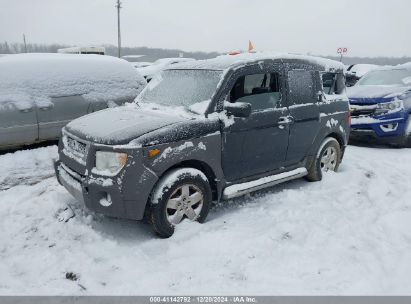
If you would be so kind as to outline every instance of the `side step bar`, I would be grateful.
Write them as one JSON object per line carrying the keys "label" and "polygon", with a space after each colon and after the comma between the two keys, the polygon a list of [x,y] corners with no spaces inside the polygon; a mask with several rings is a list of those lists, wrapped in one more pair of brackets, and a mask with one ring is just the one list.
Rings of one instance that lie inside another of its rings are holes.
{"label": "side step bar", "polygon": [[307,172],[306,168],[302,167],[294,170],[273,175],[265,177],[252,181],[239,184],[236,184],[226,187],[223,192],[223,199],[229,199],[244,195],[248,193],[252,192],[269,187],[273,186],[280,183],[305,176],[309,172]]}

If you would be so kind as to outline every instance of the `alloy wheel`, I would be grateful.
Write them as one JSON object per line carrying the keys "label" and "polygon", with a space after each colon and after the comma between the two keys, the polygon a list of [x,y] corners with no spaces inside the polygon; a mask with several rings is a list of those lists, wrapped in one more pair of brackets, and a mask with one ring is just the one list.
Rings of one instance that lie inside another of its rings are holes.
{"label": "alloy wheel", "polygon": [[332,146],[328,146],[324,151],[321,157],[320,166],[321,166],[321,170],[325,172],[330,171],[328,170],[335,171],[337,164],[337,158],[338,156],[336,148]]}
{"label": "alloy wheel", "polygon": [[192,184],[184,184],[176,189],[172,194],[167,202],[166,207],[166,213],[167,219],[171,225],[175,225],[179,224],[185,217],[192,221],[196,220],[200,214],[201,210],[202,210],[204,197],[202,191],[196,186]]}

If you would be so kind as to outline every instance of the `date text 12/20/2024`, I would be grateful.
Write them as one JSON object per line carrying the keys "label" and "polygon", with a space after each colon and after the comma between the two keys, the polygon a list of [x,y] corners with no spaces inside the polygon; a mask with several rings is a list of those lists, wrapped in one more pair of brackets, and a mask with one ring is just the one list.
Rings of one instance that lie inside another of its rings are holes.
{"label": "date text 12/20/2024", "polygon": [[187,296],[165,296],[161,297],[150,297],[149,300],[150,303],[257,303],[256,297],[240,296],[232,296],[228,297],[224,296],[193,296],[195,297]]}

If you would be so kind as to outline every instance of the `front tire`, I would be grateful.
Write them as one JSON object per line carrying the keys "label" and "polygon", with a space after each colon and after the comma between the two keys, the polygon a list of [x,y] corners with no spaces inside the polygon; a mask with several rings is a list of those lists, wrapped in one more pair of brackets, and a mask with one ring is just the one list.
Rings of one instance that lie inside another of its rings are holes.
{"label": "front tire", "polygon": [[150,204],[149,219],[153,229],[159,237],[167,238],[173,235],[176,226],[181,223],[184,219],[188,219],[192,221],[204,222],[208,214],[212,199],[212,195],[210,185],[206,176],[200,170],[189,168],[179,168],[172,170],[164,175],[156,186],[151,196]]}
{"label": "front tire", "polygon": [[399,146],[399,147],[404,148],[411,148],[411,115],[409,115],[407,121],[405,128],[405,129],[402,141]]}
{"label": "front tire", "polygon": [[322,143],[316,155],[315,159],[308,170],[308,174],[305,178],[309,181],[320,181],[322,178],[323,172],[332,171],[337,171],[341,161],[342,155],[341,147],[339,143],[336,139],[331,137],[326,137]]}

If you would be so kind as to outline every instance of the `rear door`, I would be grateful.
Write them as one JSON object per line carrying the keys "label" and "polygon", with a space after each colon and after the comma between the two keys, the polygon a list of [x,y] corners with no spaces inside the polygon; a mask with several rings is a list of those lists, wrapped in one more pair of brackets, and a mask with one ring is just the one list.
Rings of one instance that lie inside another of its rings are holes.
{"label": "rear door", "polygon": [[319,72],[295,69],[288,71],[288,96],[287,100],[291,121],[289,143],[287,155],[287,164],[294,164],[303,160],[314,141],[320,127],[320,115],[318,101],[317,99]]}
{"label": "rear door", "polygon": [[2,147],[34,143],[38,138],[38,127],[35,109],[31,102],[18,103],[1,101],[0,104],[0,146]]}
{"label": "rear door", "polygon": [[62,128],[69,122],[74,119],[87,114],[90,103],[84,99],[83,95],[75,95],[71,96],[51,97],[49,101],[42,102],[37,104],[37,112],[39,124],[39,140],[48,140],[57,139],[59,136]]}
{"label": "rear door", "polygon": [[287,116],[287,108],[282,107],[282,83],[279,71],[279,67],[263,71],[259,68],[241,72],[234,76],[232,88],[229,94],[228,101],[233,103],[238,102],[250,103],[252,108],[251,116],[247,118],[233,118],[232,123],[226,123],[223,132],[223,153],[222,157],[224,174],[229,181],[237,180],[277,169],[283,165],[286,155],[288,140],[288,129],[279,123],[282,117]]}

